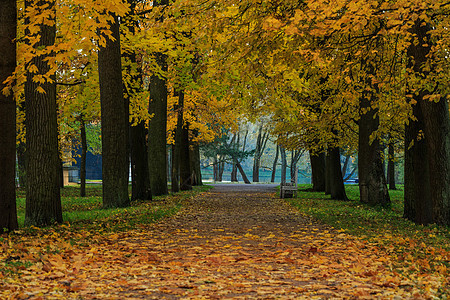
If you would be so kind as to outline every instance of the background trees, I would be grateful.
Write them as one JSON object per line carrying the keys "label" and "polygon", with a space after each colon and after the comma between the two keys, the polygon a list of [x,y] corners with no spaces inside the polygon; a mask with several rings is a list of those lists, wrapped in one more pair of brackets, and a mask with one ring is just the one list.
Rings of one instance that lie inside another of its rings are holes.
{"label": "background trees", "polygon": [[0,186],[2,187],[0,191],[0,234],[5,230],[10,231],[18,229],[16,210],[15,175],[15,148],[16,116],[15,93],[10,90],[4,82],[12,75],[16,67],[16,48],[15,41],[17,30],[17,10],[16,1],[1,1],[0,6],[1,15],[0,22],[0,43],[2,46],[0,50]]}
{"label": "background trees", "polygon": [[[19,92],[25,80],[27,151],[29,155],[29,193],[30,223],[48,223],[48,219],[61,220],[57,207],[58,193],[53,184],[58,156],[58,120],[60,132],[59,143],[72,147],[65,124],[88,122],[95,118],[93,99],[79,106],[79,98],[92,83],[99,89],[102,106],[102,133],[104,168],[105,206],[127,206],[128,158],[131,150],[133,182],[140,178],[141,194],[133,192],[133,198],[150,198],[148,185],[155,196],[167,193],[167,145],[173,145],[173,186],[176,191],[177,182],[186,183],[200,173],[198,155],[192,152],[200,143],[212,143],[227,148],[214,156],[220,166],[225,156],[233,165],[234,181],[242,158],[236,151],[244,136],[238,133],[238,121],[264,119],[254,151],[253,181],[259,181],[260,159],[269,136],[276,137],[284,175],[287,167],[287,151],[310,151],[315,190],[327,190],[335,198],[346,199],[339,148],[358,155],[361,202],[373,205],[389,205],[383,158],[384,147],[395,141],[405,142],[405,217],[419,223],[449,224],[450,125],[448,103],[448,54],[449,36],[447,15],[450,5],[443,1],[394,1],[390,2],[364,1],[292,1],[205,1],[198,3],[183,1],[116,1],[88,4],[78,0],[28,2],[23,18],[29,24],[18,31],[25,36],[18,45],[23,55],[15,74]],[[30,216],[34,203],[43,208],[41,197],[53,201],[55,214],[41,222]],[[97,68],[93,55],[98,51],[99,85],[91,79]],[[136,167],[146,162],[142,157],[148,157],[149,173]],[[133,135],[131,149],[128,144],[128,129]],[[37,192],[36,185],[46,186],[45,193]],[[59,106],[59,119],[56,119],[56,98]],[[55,81],[62,86],[56,95]],[[43,152],[49,155],[48,159],[40,159]],[[148,154],[145,148],[148,127]],[[37,167],[49,176],[36,173]],[[220,141],[226,132],[230,139]]]}

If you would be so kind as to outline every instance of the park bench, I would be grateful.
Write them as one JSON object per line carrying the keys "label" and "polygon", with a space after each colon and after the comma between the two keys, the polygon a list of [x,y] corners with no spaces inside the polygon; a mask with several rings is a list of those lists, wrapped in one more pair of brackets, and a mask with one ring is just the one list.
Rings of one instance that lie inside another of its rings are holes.
{"label": "park bench", "polygon": [[284,182],[282,181],[280,185],[280,198],[291,198],[297,195],[298,188],[297,184],[298,180],[298,173],[296,168],[294,178],[291,178],[291,182]]}

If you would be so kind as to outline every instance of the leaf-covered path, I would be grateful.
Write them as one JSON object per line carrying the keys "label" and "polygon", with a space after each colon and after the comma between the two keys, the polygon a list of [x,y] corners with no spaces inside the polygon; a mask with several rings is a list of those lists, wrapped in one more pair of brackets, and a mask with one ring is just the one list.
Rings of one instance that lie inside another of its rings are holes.
{"label": "leaf-covered path", "polygon": [[339,231],[317,224],[308,218],[302,216],[285,202],[277,198],[273,186],[257,185],[248,186],[222,185],[185,203],[183,210],[175,216],[159,223],[136,230],[102,235],[91,233],[82,244],[72,245],[66,237],[47,236],[50,250],[43,254],[40,241],[31,241],[23,245],[24,259],[35,260],[33,265],[24,269],[19,278],[2,278],[0,282],[0,298],[89,299],[110,299],[243,298],[273,299],[278,298],[332,299],[349,298],[418,298],[419,294],[413,284],[392,271],[389,257],[373,246]]}

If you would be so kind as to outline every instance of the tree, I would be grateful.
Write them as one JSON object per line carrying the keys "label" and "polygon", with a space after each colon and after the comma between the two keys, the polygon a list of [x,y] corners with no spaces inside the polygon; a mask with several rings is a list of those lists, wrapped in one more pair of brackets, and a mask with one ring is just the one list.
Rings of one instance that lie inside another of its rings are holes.
{"label": "tree", "polygon": [[275,182],[276,173],[276,169],[278,161],[279,154],[280,150],[280,145],[277,144],[276,147],[276,152],[275,157],[273,163],[272,169],[271,180],[272,183]]}
{"label": "tree", "polygon": [[267,142],[269,138],[269,134],[268,130],[264,130],[263,125],[260,125],[258,131],[257,139],[256,143],[254,156],[253,161],[253,182],[259,182],[259,173],[261,158],[263,154],[266,147]]}
{"label": "tree", "polygon": [[17,29],[17,8],[15,0],[9,0],[0,2],[0,10],[2,13],[2,17],[0,21],[0,43],[2,46],[0,50],[0,184],[1,188],[0,193],[0,234],[5,231],[11,231],[18,228],[16,205],[15,182],[15,166],[16,134],[16,108],[14,94],[9,87],[4,84],[8,77],[12,76],[16,66],[16,43],[15,41]]}
{"label": "tree", "polygon": [[[151,191],[154,196],[164,195],[168,193],[167,178],[167,154],[166,150],[167,140],[166,136],[167,126],[167,96],[168,98],[166,75],[168,69],[167,60],[167,55],[157,51],[153,56],[156,63],[161,72],[152,74],[149,81],[149,90],[150,94],[148,110],[151,117],[149,121],[148,156]],[[154,7],[168,5],[168,0],[160,0],[154,2]],[[155,21],[160,22],[164,19],[160,15]]]}
{"label": "tree", "polygon": [[372,76],[375,70],[375,65],[366,65],[367,76],[366,81],[366,90],[362,93],[360,101],[360,118],[358,122],[359,127],[358,152],[359,185],[360,193],[360,201],[373,206],[378,205],[385,207],[390,207],[390,199],[386,183],[385,173],[383,166],[384,162],[382,158],[382,146],[379,137],[371,138],[377,132],[379,125],[379,110],[375,108],[377,100],[376,94],[378,91],[378,85],[372,83]]}
{"label": "tree", "polygon": [[[406,127],[405,152],[405,217],[421,224],[435,223],[445,225],[450,225],[450,120],[448,102],[446,98],[439,95],[434,100],[433,95],[426,86],[414,87],[412,80],[409,87],[409,94],[413,107],[413,114],[416,120],[412,120]],[[408,48],[410,71],[412,78],[417,78],[424,82],[435,81],[429,67],[429,57],[433,57],[432,48],[432,26],[425,20],[418,18],[411,28],[410,44]],[[434,89],[438,90],[440,86],[434,83]]]}
{"label": "tree", "polygon": [[26,67],[27,71],[25,87],[26,117],[26,134],[27,166],[26,171],[27,181],[26,202],[25,225],[46,226],[56,222],[62,222],[62,210],[60,194],[59,175],[58,171],[60,162],[58,147],[58,135],[55,70],[51,66],[50,62],[55,53],[47,50],[54,46],[56,33],[55,6],[57,1],[26,1],[25,6],[27,10],[43,17],[32,19],[27,15],[26,39],[31,47],[36,50],[36,55],[31,58]]}
{"label": "tree", "polygon": [[344,200],[344,201],[348,200],[345,189],[341,170],[340,155],[340,151],[339,147],[334,146],[327,148],[327,153],[326,164],[328,180],[326,182],[329,186],[330,196],[331,194],[331,199],[340,200]]}
{"label": "tree", "polygon": [[311,177],[313,188],[312,186],[313,191],[318,192],[324,192],[325,190],[325,154],[326,153],[322,152],[318,154],[315,154],[310,151],[310,160],[312,173]]}
{"label": "tree", "polygon": [[388,158],[387,175],[387,179],[390,191],[391,190],[396,190],[395,170],[395,155],[394,142],[390,140],[389,139],[388,146]]}
{"label": "tree", "polygon": [[102,161],[103,193],[103,208],[126,207],[131,203],[128,194],[129,169],[128,152],[129,131],[128,128],[128,102],[124,100],[123,94],[122,75],[119,23],[118,17],[114,14],[110,14],[109,23],[111,32],[111,36],[104,36],[100,34],[100,38],[103,38],[105,42],[101,44],[98,54],[99,77],[101,110],[102,134]]}
{"label": "tree", "polygon": [[[144,118],[136,117],[130,123],[129,131],[130,139],[131,183],[132,181],[132,189],[131,200],[151,200],[152,196],[150,184],[150,176],[148,168],[148,153],[146,120]],[[123,57],[126,63],[124,66],[125,79],[128,79],[125,85],[125,95],[130,105],[130,111],[132,116],[139,114],[134,112],[135,106],[133,102],[139,101],[141,96],[143,98],[144,83],[143,81],[142,58],[139,59],[137,51],[130,42],[126,44],[127,48],[123,52]],[[127,0],[130,6],[130,10],[124,20],[129,38],[136,36],[136,28],[139,28],[140,21],[136,18],[138,1],[134,0]]]}

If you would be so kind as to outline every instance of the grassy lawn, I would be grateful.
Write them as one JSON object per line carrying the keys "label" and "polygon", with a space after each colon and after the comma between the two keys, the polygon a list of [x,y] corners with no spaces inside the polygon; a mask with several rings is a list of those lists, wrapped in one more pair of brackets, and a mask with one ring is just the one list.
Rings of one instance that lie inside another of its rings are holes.
{"label": "grassy lawn", "polygon": [[[188,191],[170,195],[155,197],[150,201],[136,201],[132,202],[130,207],[113,209],[102,209],[102,186],[97,184],[88,184],[86,190],[87,197],[79,197],[79,186],[68,186],[61,189],[61,197],[64,222],[75,227],[82,227],[99,226],[113,231],[130,229],[140,225],[154,222],[162,217],[174,214],[181,208],[181,202],[185,199],[210,189],[210,187],[206,186],[194,187],[194,191]],[[17,191],[17,205],[19,226],[23,227],[25,216],[25,193],[22,189]]]}
{"label": "grassy lawn", "polygon": [[357,236],[370,242],[391,255],[398,264],[398,268],[403,272],[436,273],[446,273],[450,268],[450,228],[433,225],[424,226],[415,224],[403,218],[403,186],[398,186],[398,190],[390,191],[392,206],[390,210],[366,205],[359,202],[359,187],[355,185],[346,185],[346,191],[350,201],[341,201],[331,200],[329,196],[322,193],[307,191],[312,185],[300,185],[297,198],[287,200],[303,214],[311,216],[323,223],[330,225],[336,229]]}

